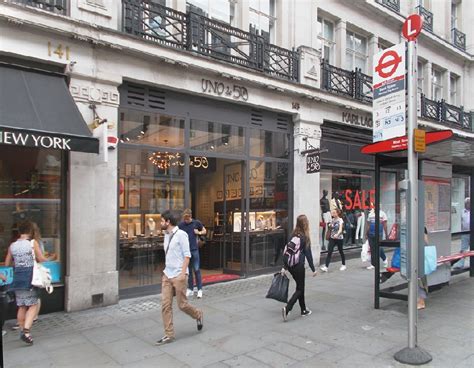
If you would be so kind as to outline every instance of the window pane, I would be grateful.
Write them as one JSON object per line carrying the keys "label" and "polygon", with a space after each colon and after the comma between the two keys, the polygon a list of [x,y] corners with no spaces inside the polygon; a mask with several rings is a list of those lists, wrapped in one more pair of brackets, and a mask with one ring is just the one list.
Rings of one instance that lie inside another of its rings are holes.
{"label": "window pane", "polygon": [[289,144],[288,135],[284,133],[274,132],[256,129],[251,129],[250,138],[250,156],[263,157],[288,158],[289,152]]}
{"label": "window pane", "polygon": [[354,68],[353,56],[352,52],[347,51],[346,54],[345,70],[346,69],[352,71]]}
{"label": "window pane", "polygon": [[259,2],[260,6],[259,11],[267,15],[270,15],[270,0],[260,0]]}
{"label": "window pane", "polygon": [[169,209],[183,210],[185,189],[184,180],[184,155],[177,153],[169,153],[162,150],[152,150],[128,148],[121,146],[119,154],[119,206],[120,210],[119,223],[120,240],[119,245],[119,272],[121,289],[160,283],[164,265],[163,236],[160,225],[161,213]]}
{"label": "window pane", "polygon": [[324,37],[328,40],[333,41],[334,39],[333,25],[331,22],[325,21],[324,22]]}
{"label": "window pane", "polygon": [[366,40],[365,38],[358,35],[355,35],[354,39],[355,45],[355,49],[356,51],[365,55],[367,53],[367,49]]}
{"label": "window pane", "polygon": [[205,12],[207,14],[209,14],[209,1],[207,0],[187,0],[187,4],[189,4],[199,8]]}
{"label": "window pane", "polygon": [[244,137],[244,128],[236,126],[197,120],[191,120],[190,137],[190,148],[196,150],[218,152],[232,154],[243,154],[245,142]]}
{"label": "window pane", "polygon": [[347,32],[346,35],[346,47],[349,49],[354,50],[354,37],[352,33],[351,32]]}
{"label": "window pane", "polygon": [[250,231],[250,266],[252,270],[256,270],[272,266],[282,263],[282,259],[281,254],[288,237],[288,179],[289,165],[286,163],[280,163],[257,161],[250,161],[250,181],[249,185],[250,193],[249,225]]}
{"label": "window pane", "polygon": [[259,29],[268,33],[270,32],[270,22],[268,17],[261,15],[259,18]]}
{"label": "window pane", "polygon": [[[61,252],[61,225],[63,221],[61,214],[61,207],[64,194],[61,187],[63,170],[61,151],[1,145],[0,150],[0,262],[4,261],[9,245],[19,238],[18,227],[22,221],[31,221],[37,224],[41,234],[39,243],[45,256],[49,258],[56,257],[49,264],[56,269],[62,270],[63,256]],[[62,272],[59,276],[61,282],[63,278]]]}
{"label": "window pane", "polygon": [[356,56],[355,59],[355,67],[361,69],[361,71],[365,73],[366,71],[366,59],[367,58],[363,57]]}
{"label": "window pane", "polygon": [[249,0],[249,7],[254,8],[252,9],[258,10],[259,8],[259,0]]}
{"label": "window pane", "polygon": [[223,21],[227,23],[230,23],[230,5],[229,0],[213,0],[211,3],[210,14],[211,18],[217,19]]}
{"label": "window pane", "polygon": [[180,148],[184,146],[184,127],[185,121],[182,119],[159,114],[132,110],[130,109],[125,109],[121,111],[121,117],[119,127],[119,131],[121,142],[126,143],[136,143],[148,145],[159,146],[174,148]]}
{"label": "window pane", "polygon": [[323,19],[319,18],[317,20],[317,28],[316,32],[317,30],[317,35],[320,37],[324,37],[323,32],[322,20]]}

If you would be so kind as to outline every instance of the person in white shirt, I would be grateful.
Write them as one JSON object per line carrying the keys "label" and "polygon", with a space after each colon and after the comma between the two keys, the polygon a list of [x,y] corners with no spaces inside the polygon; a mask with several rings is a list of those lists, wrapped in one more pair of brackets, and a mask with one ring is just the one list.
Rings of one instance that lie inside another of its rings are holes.
{"label": "person in white shirt", "polygon": [[189,241],[187,233],[177,227],[181,214],[169,211],[165,211],[161,216],[161,227],[165,232],[164,244],[165,256],[165,267],[162,277],[162,315],[165,334],[156,344],[161,345],[173,342],[175,338],[173,322],[173,315],[172,306],[174,292],[176,296],[178,307],[184,312],[197,321],[197,330],[201,331],[203,327],[203,312],[189,304],[186,296],[186,292],[188,276],[188,267],[191,256]]}

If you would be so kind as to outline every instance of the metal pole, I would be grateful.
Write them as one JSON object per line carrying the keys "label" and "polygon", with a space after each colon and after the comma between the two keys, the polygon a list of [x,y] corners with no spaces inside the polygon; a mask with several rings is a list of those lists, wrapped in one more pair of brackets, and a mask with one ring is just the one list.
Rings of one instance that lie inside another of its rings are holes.
{"label": "metal pole", "polygon": [[414,149],[414,129],[418,127],[417,118],[417,56],[416,41],[408,41],[408,76],[407,80],[408,94],[407,132],[408,144],[407,157],[408,155],[408,191],[407,195],[408,229],[407,245],[409,265],[407,270],[408,276],[408,347],[403,349],[395,354],[395,359],[403,364],[419,365],[429,363],[432,359],[430,354],[417,346],[417,310],[418,288],[418,216],[419,212],[418,189],[418,155]]}
{"label": "metal pole", "polygon": [[411,350],[417,346],[417,309],[418,287],[418,188],[418,155],[414,150],[414,129],[418,128],[417,117],[417,68],[416,41],[408,41],[408,48],[408,117],[407,126],[408,148],[407,154],[408,158],[408,173],[409,189],[408,194],[409,218],[409,237],[408,241],[409,247],[410,267],[408,287],[408,346]]}

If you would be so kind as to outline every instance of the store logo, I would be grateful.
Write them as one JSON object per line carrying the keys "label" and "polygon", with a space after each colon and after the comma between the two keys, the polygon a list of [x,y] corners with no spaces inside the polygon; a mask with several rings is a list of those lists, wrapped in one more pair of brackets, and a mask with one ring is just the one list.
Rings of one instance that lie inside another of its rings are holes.
{"label": "store logo", "polygon": [[372,117],[370,116],[365,116],[356,114],[349,112],[342,112],[342,122],[348,124],[356,126],[360,126],[370,128],[372,128],[373,124]]}
{"label": "store logo", "polygon": [[0,131],[0,144],[6,144],[11,145],[33,147],[50,149],[71,150],[71,148],[69,145],[71,139],[41,135],[26,133],[15,132],[5,131]]}

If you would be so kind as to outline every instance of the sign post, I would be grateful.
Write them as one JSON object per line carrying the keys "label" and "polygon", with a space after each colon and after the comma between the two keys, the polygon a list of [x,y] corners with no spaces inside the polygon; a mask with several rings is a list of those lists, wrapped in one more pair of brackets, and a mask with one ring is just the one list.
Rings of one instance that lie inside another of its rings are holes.
{"label": "sign post", "polygon": [[407,149],[408,163],[408,183],[407,198],[408,236],[406,237],[407,245],[410,249],[408,253],[409,260],[408,265],[408,346],[395,354],[394,358],[398,361],[405,364],[417,365],[426,364],[432,360],[430,354],[418,347],[417,336],[417,310],[418,288],[418,250],[419,246],[418,231],[418,209],[419,205],[418,190],[418,154],[415,148],[415,130],[418,126],[417,119],[417,53],[416,38],[421,31],[422,27],[422,20],[419,15],[413,14],[408,17],[405,22],[403,28],[403,34],[408,42],[408,102],[407,125],[408,151]]}

